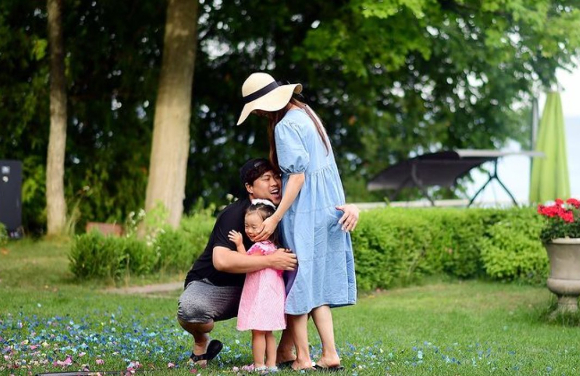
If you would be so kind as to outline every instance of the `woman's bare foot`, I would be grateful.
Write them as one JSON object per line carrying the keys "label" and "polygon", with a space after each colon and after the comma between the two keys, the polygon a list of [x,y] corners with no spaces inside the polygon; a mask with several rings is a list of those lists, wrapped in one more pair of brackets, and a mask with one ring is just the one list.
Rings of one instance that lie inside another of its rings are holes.
{"label": "woman's bare foot", "polygon": [[276,357],[276,364],[278,365],[282,365],[282,367],[286,366],[290,366],[296,359],[296,357],[293,352],[286,353],[282,352],[277,352]]}
{"label": "woman's bare foot", "polygon": [[327,356],[329,357],[321,357],[315,364],[320,367],[323,368],[331,368],[340,366],[340,358],[337,356],[331,356],[333,357]]}
{"label": "woman's bare foot", "polygon": [[297,358],[293,363],[291,368],[294,370],[308,370],[313,369],[313,364],[311,360],[303,361],[299,361]]}

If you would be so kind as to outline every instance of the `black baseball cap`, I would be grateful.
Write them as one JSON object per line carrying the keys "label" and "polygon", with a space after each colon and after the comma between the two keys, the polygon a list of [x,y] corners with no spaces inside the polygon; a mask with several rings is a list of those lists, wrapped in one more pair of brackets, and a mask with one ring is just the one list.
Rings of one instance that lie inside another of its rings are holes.
{"label": "black baseball cap", "polygon": [[246,183],[252,185],[255,180],[268,171],[272,171],[273,168],[269,160],[262,158],[254,158],[246,161],[240,169],[240,178],[243,186],[245,187]]}

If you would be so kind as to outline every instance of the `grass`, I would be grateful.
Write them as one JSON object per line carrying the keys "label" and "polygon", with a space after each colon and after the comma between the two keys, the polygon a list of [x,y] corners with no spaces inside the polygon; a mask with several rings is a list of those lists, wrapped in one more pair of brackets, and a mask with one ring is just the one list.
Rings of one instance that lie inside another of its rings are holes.
{"label": "grass", "polygon": [[[576,375],[580,373],[579,321],[577,316],[563,317],[550,321],[547,316],[555,301],[546,288],[477,281],[435,281],[428,285],[377,292],[361,296],[356,306],[334,310],[336,341],[348,375]],[[179,292],[153,296],[111,294],[103,291],[111,282],[75,281],[68,270],[67,257],[68,243],[13,242],[0,252],[0,375],[82,370],[86,367],[92,370],[123,370],[135,366],[152,374],[185,375],[237,375],[233,368],[251,363],[250,334],[235,330],[235,320],[217,324],[212,336],[227,344],[219,357],[206,369],[194,369],[186,363],[191,347],[191,338],[175,322],[176,302]],[[158,280],[179,280],[183,276],[164,276],[135,280],[127,278],[123,284],[141,284]],[[310,330],[313,357],[317,357],[321,350],[312,326]],[[297,372],[284,371],[279,375],[289,375]]]}

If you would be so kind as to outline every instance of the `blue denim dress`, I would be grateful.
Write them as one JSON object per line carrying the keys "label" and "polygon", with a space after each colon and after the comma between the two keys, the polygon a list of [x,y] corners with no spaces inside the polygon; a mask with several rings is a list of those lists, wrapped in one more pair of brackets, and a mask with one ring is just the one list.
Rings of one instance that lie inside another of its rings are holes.
{"label": "blue denim dress", "polygon": [[314,123],[303,109],[293,109],[275,126],[276,150],[279,164],[282,171],[282,183],[284,192],[290,174],[305,173],[305,182],[297,197],[282,219],[281,224],[282,237],[286,247],[296,252],[299,268],[288,276],[287,289],[286,313],[296,315],[309,313],[312,309],[324,305],[335,307],[354,304],[356,300],[356,285],[353,252],[350,234],[343,231],[338,222],[343,213],[334,207],[345,203],[344,192],[332,149],[327,150],[318,133]]}

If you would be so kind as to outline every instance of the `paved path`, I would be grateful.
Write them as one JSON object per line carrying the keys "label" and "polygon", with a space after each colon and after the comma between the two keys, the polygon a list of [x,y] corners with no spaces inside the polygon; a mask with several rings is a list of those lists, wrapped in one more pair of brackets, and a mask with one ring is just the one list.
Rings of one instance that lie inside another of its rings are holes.
{"label": "paved path", "polygon": [[144,294],[155,293],[172,292],[184,289],[183,288],[183,282],[171,282],[173,283],[158,284],[139,286],[119,288],[110,288],[105,290],[106,292],[124,294]]}

